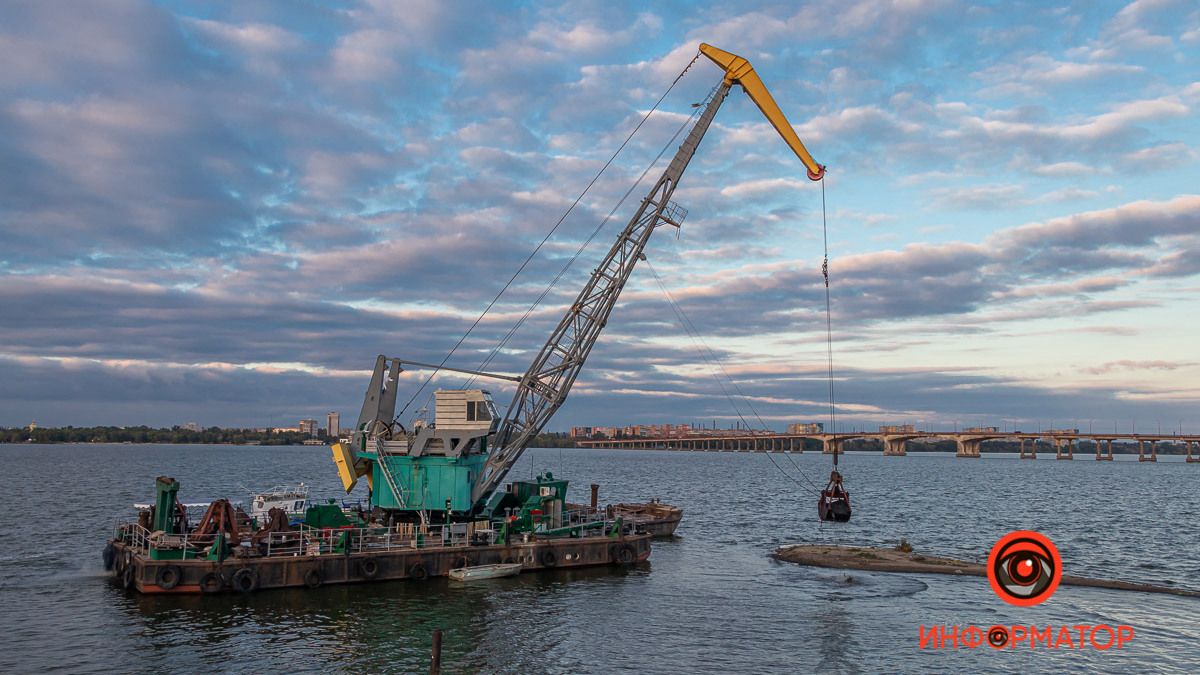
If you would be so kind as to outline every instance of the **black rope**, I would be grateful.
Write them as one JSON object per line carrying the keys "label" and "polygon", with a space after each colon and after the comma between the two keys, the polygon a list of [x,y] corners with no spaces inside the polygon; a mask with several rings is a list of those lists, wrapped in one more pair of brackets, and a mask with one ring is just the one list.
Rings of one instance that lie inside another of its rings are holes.
{"label": "black rope", "polygon": [[[520,318],[476,369],[482,371],[489,365],[568,271],[585,250],[591,244],[648,174],[700,111],[703,107],[703,103],[679,126],[671,138],[665,143],[656,156],[647,166],[634,184],[630,186],[618,202],[607,214],[592,232],[580,245],[576,251]],[[468,388],[477,376],[473,376],[468,379],[463,388]],[[708,95],[711,99],[712,92]]]}
{"label": "black rope", "polygon": [[687,72],[699,57],[697,53],[629,134],[622,143],[545,236],[462,336],[428,376],[396,416],[397,418],[403,414],[492,308],[560,226],[654,112],[674,87]]}

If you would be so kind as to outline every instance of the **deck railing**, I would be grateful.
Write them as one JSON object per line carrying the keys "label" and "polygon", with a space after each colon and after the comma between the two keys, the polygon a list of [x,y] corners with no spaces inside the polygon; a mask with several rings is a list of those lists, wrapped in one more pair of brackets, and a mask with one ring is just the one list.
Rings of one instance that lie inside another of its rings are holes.
{"label": "deck railing", "polygon": [[[465,547],[472,543],[466,527],[429,526],[422,531],[401,533],[387,527],[343,528],[315,528],[301,524],[295,530],[267,533],[257,540],[257,551],[248,555],[259,557],[300,556],[354,553],[403,549],[433,549]],[[132,548],[143,552],[191,550],[199,554],[213,543],[215,535],[190,533],[181,535],[156,534],[136,523],[122,523],[114,528],[114,539],[123,541]],[[252,536],[246,536],[239,542],[230,542],[236,548],[255,549]]]}
{"label": "deck railing", "polygon": [[[479,526],[487,524],[482,521],[472,528],[463,523],[415,528],[410,526],[405,530],[380,526],[374,527],[316,528],[301,524],[290,531],[265,533],[257,538],[247,532],[238,542],[229,542],[233,547],[235,557],[285,557],[390,551],[402,549],[441,549],[466,547],[483,540],[489,541],[495,530]],[[190,533],[179,535],[152,532],[139,523],[119,523],[114,530],[114,537],[134,549],[148,554],[152,551],[188,551],[197,556],[203,555],[215,539],[215,535]],[[607,530],[614,522],[603,510],[585,509],[563,511],[561,527],[581,527]]]}

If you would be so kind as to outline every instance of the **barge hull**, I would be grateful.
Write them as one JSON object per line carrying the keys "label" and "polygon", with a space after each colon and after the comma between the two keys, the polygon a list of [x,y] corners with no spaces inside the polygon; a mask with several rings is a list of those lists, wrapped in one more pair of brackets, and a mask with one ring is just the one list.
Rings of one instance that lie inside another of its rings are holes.
{"label": "barge hull", "polygon": [[113,540],[114,572],[119,583],[145,594],[177,593],[182,594],[212,593],[304,587],[313,588],[325,585],[409,579],[416,580],[447,576],[451,569],[468,566],[520,562],[523,572],[529,571],[638,563],[647,560],[650,554],[650,534],[624,536],[551,539],[505,545],[396,549],[337,554],[229,558],[220,562],[205,560],[156,560],[123,542]]}

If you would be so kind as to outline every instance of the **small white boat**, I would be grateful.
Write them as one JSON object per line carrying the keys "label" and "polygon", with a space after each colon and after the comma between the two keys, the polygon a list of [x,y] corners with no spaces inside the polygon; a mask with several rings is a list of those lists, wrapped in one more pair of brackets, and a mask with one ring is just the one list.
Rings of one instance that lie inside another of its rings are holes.
{"label": "small white boat", "polygon": [[308,506],[308,499],[309,487],[303,483],[292,486],[277,486],[269,490],[252,494],[250,502],[250,516],[256,519],[260,524],[269,521],[269,511],[273,508],[282,508],[290,518],[303,516]]}
{"label": "small white boat", "polygon": [[506,564],[496,564],[472,566],[451,569],[448,574],[451,580],[463,582],[514,576],[520,573],[522,567],[522,563],[508,563]]}

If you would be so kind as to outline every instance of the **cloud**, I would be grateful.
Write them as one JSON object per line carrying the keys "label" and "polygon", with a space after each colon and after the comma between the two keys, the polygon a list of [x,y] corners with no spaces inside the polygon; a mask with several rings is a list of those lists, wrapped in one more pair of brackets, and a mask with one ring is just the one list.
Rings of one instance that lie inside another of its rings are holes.
{"label": "cloud", "polygon": [[1195,161],[1197,153],[1184,143],[1168,143],[1142,149],[1124,154],[1123,163],[1131,168],[1149,171],[1160,171],[1175,168],[1187,163]]}
{"label": "cloud", "polygon": [[949,188],[936,188],[929,193],[937,205],[943,208],[958,210],[1011,208],[1024,201],[1024,190],[1021,186],[1012,184],[993,184],[967,187]]}
{"label": "cloud", "polygon": [[1116,82],[1121,82],[1144,76],[1146,69],[1138,65],[1122,63],[1063,61],[1046,54],[1032,54],[1016,62],[1007,62],[991,66],[982,72],[976,73],[976,77],[987,83],[984,93],[990,96],[1047,96],[1060,90],[1064,87],[1077,87],[1085,85],[1096,85],[1110,87]]}
{"label": "cloud", "polygon": [[1173,199],[1159,202],[1145,201],[1134,202],[1114,208],[1087,212],[1036,223],[1031,223],[995,233],[988,238],[987,243],[1000,248],[1018,247],[1029,250],[1044,250],[1059,246],[1068,246],[1082,251],[1093,250],[1103,246],[1145,246],[1159,237],[1195,232],[1200,216],[1200,195],[1183,195]]}
{"label": "cloud", "polygon": [[1052,177],[1064,177],[1088,175],[1096,173],[1096,169],[1081,162],[1057,162],[1055,163],[1042,165],[1032,170],[1037,174]]}
{"label": "cloud", "polygon": [[1145,360],[1141,361],[1121,360],[1105,363],[1087,370],[1094,374],[1106,374],[1118,371],[1141,370],[1162,370],[1173,371],[1182,367],[1196,365],[1192,363],[1182,363],[1160,360]]}

